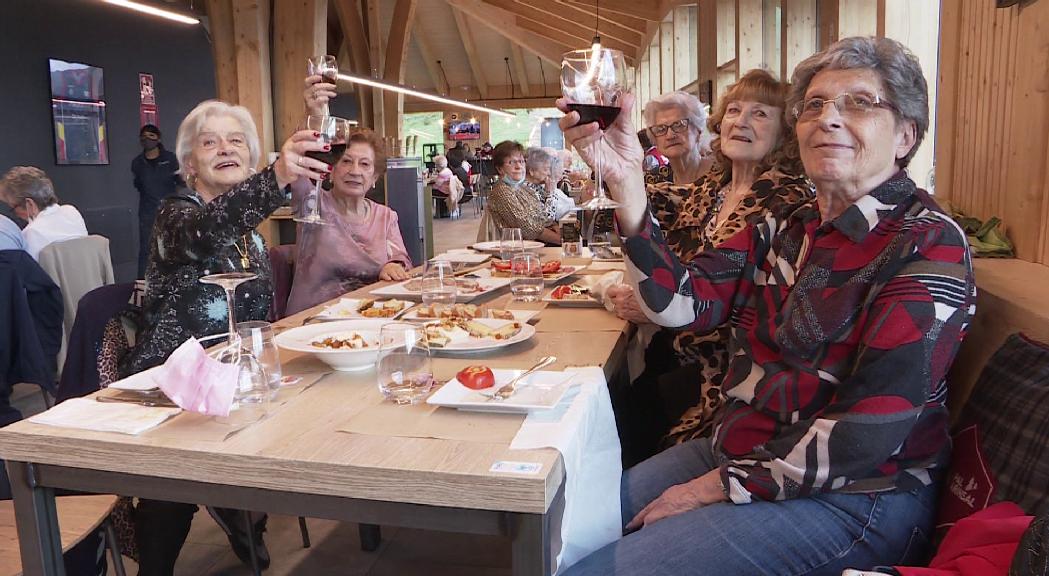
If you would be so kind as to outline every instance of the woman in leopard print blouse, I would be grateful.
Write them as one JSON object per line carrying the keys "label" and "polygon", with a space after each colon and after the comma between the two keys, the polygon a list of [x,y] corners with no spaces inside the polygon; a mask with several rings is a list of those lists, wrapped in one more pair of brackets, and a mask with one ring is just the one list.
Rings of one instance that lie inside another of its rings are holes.
{"label": "woman in leopard print blouse", "polygon": [[[762,70],[751,70],[727,90],[709,121],[710,129],[721,136],[712,146],[717,161],[714,167],[694,184],[682,185],[666,182],[649,185],[650,205],[667,238],[668,244],[684,262],[706,249],[715,247],[769,212],[811,198],[811,187],[801,170],[784,115],[784,105],[787,86]],[[630,398],[622,406],[642,406],[634,416],[622,416],[629,424],[623,434],[625,459],[629,446],[630,458],[643,458],[653,452],[690,439],[710,435],[715,413],[722,404],[720,381],[727,362],[728,328],[724,327],[706,333],[680,332],[664,329],[657,333],[646,353],[646,370],[631,388]],[[619,285],[608,292],[620,317],[639,323],[648,323],[629,287]],[[679,204],[655,201],[651,198],[685,198]]]}

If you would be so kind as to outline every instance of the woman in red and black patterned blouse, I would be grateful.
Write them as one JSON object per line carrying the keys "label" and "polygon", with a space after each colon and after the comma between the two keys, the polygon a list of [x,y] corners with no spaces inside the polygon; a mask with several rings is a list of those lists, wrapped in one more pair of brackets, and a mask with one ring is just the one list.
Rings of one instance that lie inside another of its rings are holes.
{"label": "woman in red and black patterned blouse", "polygon": [[[795,125],[801,158],[817,198],[767,216],[714,249],[703,251],[685,265],[670,250],[648,209],[641,167],[642,154],[630,122],[630,97],[616,123],[598,140],[596,124],[574,126],[580,118],[571,112],[561,120],[565,136],[588,162],[600,145],[611,196],[623,204],[615,214],[624,242],[628,273],[649,319],[666,326],[705,330],[729,321],[732,330],[731,359],[722,384],[727,400],[712,437],[679,444],[623,473],[621,505],[629,534],[569,568],[565,574],[840,574],[843,569],[909,563],[922,558],[933,524],[936,493],[950,453],[945,377],[974,312],[975,290],[966,237],[925,191],[918,189],[905,170],[929,126],[927,85],[916,57],[894,39],[847,38],[802,62],[794,72],[787,119]],[[722,130],[722,140],[736,135]]]}

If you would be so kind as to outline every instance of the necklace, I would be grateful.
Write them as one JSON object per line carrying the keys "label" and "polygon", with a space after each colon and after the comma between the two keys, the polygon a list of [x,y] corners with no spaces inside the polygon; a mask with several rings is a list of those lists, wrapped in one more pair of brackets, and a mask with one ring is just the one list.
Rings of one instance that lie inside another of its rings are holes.
{"label": "necklace", "polygon": [[250,261],[248,257],[248,241],[246,235],[242,235],[241,239],[244,245],[243,250],[234,240],[233,246],[241,256],[240,261],[243,270],[247,271],[250,267]]}

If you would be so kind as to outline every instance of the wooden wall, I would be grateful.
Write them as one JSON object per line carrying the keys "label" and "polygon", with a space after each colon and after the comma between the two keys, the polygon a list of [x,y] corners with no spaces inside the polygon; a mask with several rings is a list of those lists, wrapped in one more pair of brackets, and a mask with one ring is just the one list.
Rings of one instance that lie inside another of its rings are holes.
{"label": "wooden wall", "polygon": [[1049,265],[1049,0],[1039,0],[1025,7],[995,8],[992,1],[943,0],[941,18],[941,65],[937,149],[936,193],[969,214],[982,218],[1000,216],[1016,248],[1018,258]]}

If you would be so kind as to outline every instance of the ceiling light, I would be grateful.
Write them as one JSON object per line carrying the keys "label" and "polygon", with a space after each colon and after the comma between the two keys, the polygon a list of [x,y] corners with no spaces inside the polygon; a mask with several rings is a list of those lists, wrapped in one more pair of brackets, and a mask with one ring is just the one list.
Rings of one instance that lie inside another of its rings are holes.
{"label": "ceiling light", "polygon": [[199,20],[182,14],[127,0],[103,0],[103,2],[148,14],[172,20],[186,24],[199,24]]}
{"label": "ceiling light", "polygon": [[447,104],[462,108],[479,111],[491,114],[513,117],[513,114],[506,111],[464,101],[452,99],[406,87],[399,84],[389,83],[361,76],[339,73],[339,79],[350,82],[392,91],[423,99]]}

